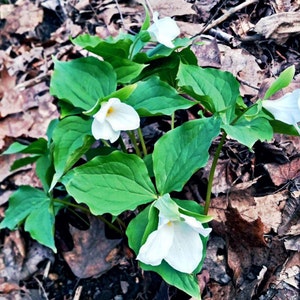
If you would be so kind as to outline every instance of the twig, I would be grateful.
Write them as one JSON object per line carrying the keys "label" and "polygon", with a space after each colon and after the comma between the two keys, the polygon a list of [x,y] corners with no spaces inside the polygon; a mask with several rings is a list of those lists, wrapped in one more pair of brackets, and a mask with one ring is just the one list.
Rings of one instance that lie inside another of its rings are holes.
{"label": "twig", "polygon": [[227,19],[232,15],[238,11],[248,6],[257,2],[259,1],[257,0],[248,0],[235,7],[230,8],[227,12],[226,10],[225,13],[220,17],[207,26],[203,29],[202,33],[207,31],[216,26]]}
{"label": "twig", "polygon": [[153,16],[153,10],[151,4],[149,0],[145,0],[146,6],[147,6],[149,10],[151,15]]}

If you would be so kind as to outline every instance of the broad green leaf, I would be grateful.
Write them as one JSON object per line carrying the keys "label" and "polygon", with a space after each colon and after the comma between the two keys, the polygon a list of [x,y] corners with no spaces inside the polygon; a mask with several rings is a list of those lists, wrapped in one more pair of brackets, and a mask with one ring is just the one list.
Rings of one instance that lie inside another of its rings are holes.
{"label": "broad green leaf", "polygon": [[8,149],[1,154],[2,155],[18,153],[35,154],[44,154],[47,149],[47,142],[44,138],[40,138],[35,141],[29,144],[30,145],[25,145],[18,142],[15,142],[10,145]]}
{"label": "broad green leaf", "polygon": [[277,133],[289,135],[295,136],[299,136],[300,135],[298,131],[294,125],[290,125],[277,120],[270,120],[270,124],[272,127],[274,132]]}
{"label": "broad green leaf", "polygon": [[204,118],[187,122],[164,135],[155,143],[153,154],[153,165],[157,188],[161,195],[174,191],[181,191],[184,185],[195,172],[206,164],[209,157],[208,150],[212,141],[220,132],[220,123],[219,119],[211,118]]}
{"label": "broad green leaf", "polygon": [[157,198],[155,189],[149,177],[145,164],[138,156],[127,154],[119,151],[115,151],[106,156],[100,156],[96,157],[82,166],[74,168],[65,175],[62,179],[68,193],[79,203],[86,203],[94,215],[109,213],[117,215],[126,210],[133,210],[139,205],[153,201]]}
{"label": "broad green leaf", "polygon": [[26,165],[33,163],[38,160],[40,156],[47,152],[47,141],[43,138],[39,138],[39,139],[35,141],[28,145],[25,145],[18,142],[13,142],[15,143],[11,144],[9,148],[0,155],[6,155],[13,154],[17,153],[32,154],[32,156],[25,157],[18,159],[15,160],[10,169],[15,170],[20,168]]}
{"label": "broad green leaf", "polygon": [[54,160],[54,167],[56,172],[52,183],[51,188],[56,184],[63,174],[69,170],[82,156],[90,147],[95,141],[91,134],[92,119],[86,120],[80,117],[76,116],[70,116],[60,121],[55,129],[53,133],[54,150],[53,154]]}
{"label": "broad green leaf", "polygon": [[11,195],[9,201],[9,206],[5,213],[5,218],[0,224],[0,230],[6,227],[12,230],[25,221],[25,230],[29,232],[32,238],[36,239],[40,243],[50,248],[54,251],[56,251],[54,240],[54,213],[53,206],[49,197],[42,191],[29,186],[21,186],[18,190]]}
{"label": "broad green leaf", "polygon": [[223,123],[228,124],[235,118],[235,107],[239,97],[239,84],[232,74],[230,73],[211,68],[202,68],[198,66],[182,64],[180,63],[177,79],[178,79],[178,85],[182,87],[183,90],[201,102],[206,109],[213,113],[217,113],[221,116]]}
{"label": "broad green leaf", "polygon": [[231,124],[225,124],[221,126],[230,137],[249,147],[250,150],[256,141],[261,140],[261,141],[270,140],[273,136],[273,130],[269,122],[272,118],[262,110],[261,101],[259,101],[255,104],[250,107],[238,118]]}
{"label": "broad green leaf", "polygon": [[94,106],[97,100],[110,94],[116,90],[117,83],[116,80],[116,75],[111,65],[94,57],[85,57],[66,62],[61,62],[55,59],[54,60],[55,65],[50,85],[50,90],[51,94],[77,108],[81,108],[83,110],[87,110]]}
{"label": "broad green leaf", "polygon": [[274,94],[280,90],[288,86],[291,82],[294,76],[295,72],[295,68],[294,64],[283,71],[279,76],[272,84],[266,92],[264,98],[262,99],[268,99]]}
{"label": "broad green leaf", "polygon": [[123,35],[117,38],[104,40],[97,36],[92,36],[88,34],[83,34],[72,40],[73,43],[89,51],[102,57],[105,61],[112,56],[122,58],[128,58],[129,54],[130,46],[131,46],[133,37],[128,36],[130,35],[123,36]]}
{"label": "broad green leaf", "polygon": [[147,65],[136,63],[128,59],[122,58],[115,56],[106,59],[106,61],[110,63],[113,67],[113,68],[117,75],[117,82],[121,84],[124,84],[129,83],[135,79],[142,71],[146,66]]}
{"label": "broad green leaf", "polygon": [[50,188],[51,182],[55,173],[54,167],[53,164],[53,159],[52,155],[48,152],[41,156],[40,156],[36,162],[36,174],[40,180],[42,184],[43,188],[45,192],[48,192]]}
{"label": "broad green leaf", "polygon": [[18,159],[15,160],[11,166],[10,169],[12,171],[16,170],[20,168],[29,164],[31,164],[35,162],[39,159],[40,156],[36,155],[32,156],[30,156]]}
{"label": "broad green leaf", "polygon": [[114,40],[110,41],[104,40],[96,36],[91,36],[86,34],[78,37],[73,40],[72,39],[73,43],[82,47],[87,50],[100,56],[107,62],[111,64],[113,68],[117,75],[117,82],[123,84],[128,83],[138,76],[145,66],[145,65],[134,62],[128,59],[130,48],[132,44],[132,40],[127,38],[128,39]]}
{"label": "broad green leaf", "polygon": [[156,77],[152,77],[145,81],[138,82],[135,90],[125,102],[125,103],[134,107],[138,112],[140,116],[163,115],[171,115],[175,111],[179,109],[186,109],[194,105],[195,102],[186,99],[178,95],[177,91],[166,83],[162,81]]}
{"label": "broad green leaf", "polygon": [[173,41],[173,42],[175,46],[174,48],[169,48],[159,43],[156,47],[152,48],[146,52],[140,52],[136,54],[133,58],[134,61],[143,64],[149,63],[149,62],[160,58],[167,57],[173,53],[171,52],[173,52],[180,48],[189,46],[192,42],[192,40],[188,38],[178,38]]}

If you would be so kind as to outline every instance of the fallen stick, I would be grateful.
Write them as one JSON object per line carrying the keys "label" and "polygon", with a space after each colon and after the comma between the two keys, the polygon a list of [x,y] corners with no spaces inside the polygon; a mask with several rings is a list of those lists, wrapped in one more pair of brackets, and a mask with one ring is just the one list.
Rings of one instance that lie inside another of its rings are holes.
{"label": "fallen stick", "polygon": [[248,6],[257,2],[259,1],[257,0],[248,0],[235,7],[230,8],[227,12],[226,10],[225,13],[220,17],[214,21],[210,24],[204,27],[202,31],[202,32],[198,33],[201,34],[207,31],[216,26],[227,19],[232,15],[238,11]]}

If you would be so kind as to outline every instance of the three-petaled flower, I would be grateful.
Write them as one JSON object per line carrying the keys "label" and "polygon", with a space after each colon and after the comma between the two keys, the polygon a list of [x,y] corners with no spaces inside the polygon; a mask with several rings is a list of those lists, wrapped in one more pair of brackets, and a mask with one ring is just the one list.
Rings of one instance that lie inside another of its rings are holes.
{"label": "three-petaled flower", "polygon": [[180,34],[180,30],[175,21],[169,17],[161,18],[163,19],[158,19],[159,14],[157,13],[159,12],[154,12],[153,15],[153,21],[154,23],[148,28],[148,32],[149,32],[153,40],[158,42],[164,45],[169,48],[173,48],[175,47],[172,41]]}
{"label": "three-petaled flower", "polygon": [[[207,238],[211,230],[210,228],[204,228],[202,223],[195,218],[181,213],[177,205],[173,201],[173,205],[177,206],[177,208],[165,212],[163,207],[168,205],[155,205],[160,209],[159,214],[158,228],[149,235],[145,243],[140,249],[136,259],[146,264],[156,266],[160,265],[163,259],[174,269],[184,273],[192,273],[197,268],[203,257],[203,244],[199,234]],[[166,200],[172,204],[168,194],[167,194],[157,200],[157,202]]]}
{"label": "three-petaled flower", "polygon": [[287,124],[294,125],[300,134],[300,130],[297,122],[300,122],[300,89],[296,89],[291,93],[286,94],[282,97],[276,100],[262,100],[262,106],[272,114],[276,120],[278,120]]}
{"label": "three-petaled flower", "polygon": [[113,143],[119,138],[121,130],[132,130],[137,129],[140,125],[140,119],[138,114],[133,107],[121,102],[118,98],[110,98],[107,102],[103,102],[99,111],[94,115],[94,119],[92,125],[92,133],[95,139],[100,139],[109,140]]}

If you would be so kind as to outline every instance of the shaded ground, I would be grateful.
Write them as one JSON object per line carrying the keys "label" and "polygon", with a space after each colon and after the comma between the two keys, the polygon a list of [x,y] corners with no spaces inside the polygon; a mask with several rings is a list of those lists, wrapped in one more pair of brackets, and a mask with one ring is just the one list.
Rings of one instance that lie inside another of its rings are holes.
{"label": "shaded ground", "polygon": [[[226,141],[219,163],[215,180],[214,195],[210,212],[215,217],[211,225],[213,229],[203,270],[198,277],[203,299],[298,299],[300,274],[300,208],[300,138],[277,135],[271,143],[260,142],[255,145],[253,153],[233,140]],[[70,43],[69,38],[86,32],[104,37],[117,34],[121,30],[137,31],[143,20],[143,7],[135,1],[100,1],[21,1],[1,1],[0,64],[0,148],[2,153],[14,140],[26,142],[45,135],[49,121],[59,116],[54,100],[49,94],[49,82],[53,66],[51,56],[55,55],[62,60],[72,59],[87,54]],[[21,230],[15,232],[1,231],[0,269],[0,299],[188,299],[190,298],[164,283],[156,274],[142,271],[138,268],[132,252],[125,242],[91,218],[89,228],[63,211],[57,221],[56,236],[59,253],[55,255],[34,242]],[[177,1],[151,1],[154,10],[159,10],[162,16],[173,16],[181,28],[182,36],[197,36],[199,43],[193,47],[201,66],[215,67],[232,72],[241,83],[241,92],[246,102],[254,101],[265,92],[271,81],[288,66],[294,64],[297,71],[294,81],[285,92],[299,87],[299,44],[300,22],[299,1]],[[0,156],[0,216],[4,215],[9,195],[21,184],[40,185],[32,167],[14,173],[8,170],[15,156]],[[181,196],[203,202],[209,169],[209,165],[193,176],[184,189]],[[153,143],[168,127],[168,120],[156,118],[144,126],[149,132],[148,143]],[[191,118],[195,112],[191,110],[189,115],[179,112],[177,118],[178,122]],[[77,237],[88,236],[95,243],[81,244]],[[99,269],[98,275],[91,278],[91,266]],[[217,144],[217,139],[210,150],[212,154]],[[123,215],[127,222],[131,215]]]}

